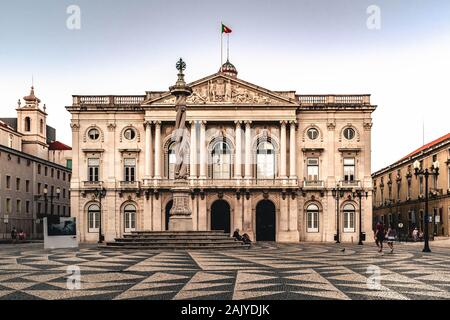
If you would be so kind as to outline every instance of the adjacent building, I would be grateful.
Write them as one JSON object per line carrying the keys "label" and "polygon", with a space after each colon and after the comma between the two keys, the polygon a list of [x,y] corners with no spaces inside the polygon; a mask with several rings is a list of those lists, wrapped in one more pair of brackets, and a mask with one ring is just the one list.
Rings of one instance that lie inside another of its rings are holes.
{"label": "adjacent building", "polygon": [[19,99],[17,109],[17,118],[0,118],[0,238],[7,238],[12,228],[24,231],[33,238],[42,237],[42,218],[51,214],[63,216],[70,216],[70,188],[72,151],[70,147],[56,140],[56,130],[46,124],[47,116],[45,105],[41,108],[40,99],[36,97],[32,87],[30,94],[23,98],[24,104]]}
{"label": "adjacent building", "polygon": [[417,227],[420,231],[424,231],[424,219],[426,184],[425,177],[416,177],[414,173],[414,162],[419,161],[421,168],[430,168],[437,162],[439,166],[439,176],[429,176],[429,234],[437,236],[449,236],[450,204],[450,133],[438,139],[417,149],[395,163],[373,174],[374,212],[374,219],[396,227],[403,236],[410,236],[413,229]]}
{"label": "adjacent building", "polygon": [[[189,136],[189,181],[191,188],[190,204],[195,230],[223,230],[230,232],[237,228],[243,233],[248,233],[252,239],[286,242],[311,241],[333,241],[339,229],[340,240],[348,242],[358,241],[360,231],[371,232],[372,226],[371,140],[372,112],[377,108],[370,103],[370,95],[310,95],[298,94],[294,91],[275,91],[266,89],[238,78],[236,68],[228,61],[219,72],[191,83],[193,94],[187,99],[187,120],[189,124],[185,134]],[[100,229],[108,242],[133,230],[167,230],[172,202],[175,154],[172,136],[175,118],[175,98],[167,91],[147,91],[144,95],[128,96],[73,96],[73,105],[66,107],[72,117],[73,173],[71,183],[71,197],[72,215],[77,217],[79,237],[84,242],[98,241]],[[354,191],[363,191],[363,198],[355,197]]]}

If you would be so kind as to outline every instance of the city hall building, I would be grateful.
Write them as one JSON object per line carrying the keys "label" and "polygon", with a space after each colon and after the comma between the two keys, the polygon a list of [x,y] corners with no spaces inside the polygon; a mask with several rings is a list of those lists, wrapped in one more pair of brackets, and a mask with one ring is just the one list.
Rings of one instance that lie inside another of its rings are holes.
{"label": "city hall building", "polygon": [[[236,229],[249,234],[252,240],[288,242],[309,241],[333,241],[338,233],[341,241],[358,242],[360,231],[368,233],[372,231],[371,114],[377,108],[370,103],[370,95],[310,95],[298,94],[294,91],[272,91],[240,79],[234,66],[227,61],[219,72],[189,84],[194,92],[187,100],[187,113],[189,144],[188,170],[190,190],[189,204],[191,209],[194,230],[223,230],[230,234]],[[101,231],[107,242],[135,230],[163,231],[168,229],[174,182],[175,149],[172,137],[175,120],[175,98],[168,91],[147,91],[141,96],[73,96],[73,105],[66,108],[72,115],[71,124],[73,139],[73,171],[71,183],[71,199],[72,215],[76,216],[80,241],[96,242]],[[355,196],[359,190],[364,197]]]}

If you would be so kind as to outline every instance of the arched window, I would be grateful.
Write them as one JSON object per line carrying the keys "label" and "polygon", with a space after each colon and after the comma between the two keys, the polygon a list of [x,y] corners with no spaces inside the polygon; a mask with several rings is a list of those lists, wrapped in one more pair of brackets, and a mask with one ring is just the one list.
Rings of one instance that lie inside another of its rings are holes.
{"label": "arched window", "polygon": [[30,117],[25,117],[24,122],[24,129],[26,132],[30,132],[31,130],[31,121]]}
{"label": "arched window", "polygon": [[41,118],[40,123],[40,133],[43,134],[44,132],[44,122]]}
{"label": "arched window", "polygon": [[343,213],[344,215],[344,232],[354,232],[355,230],[355,207],[351,204],[346,204],[344,207]]}
{"label": "arched window", "polygon": [[229,145],[225,142],[219,142],[215,144],[215,145],[212,151],[212,179],[231,179],[231,151]]}
{"label": "arched window", "polygon": [[134,205],[130,204],[125,206],[124,211],[124,217],[125,233],[128,233],[136,230],[136,208]]}
{"label": "arched window", "polygon": [[99,205],[95,204],[93,204],[89,206],[88,211],[88,232],[99,232],[100,220],[100,209]]}
{"label": "arched window", "polygon": [[175,147],[176,144],[174,142],[170,144],[168,150],[168,155],[166,167],[167,169],[167,177],[170,179],[174,179],[175,177],[176,154]]}
{"label": "arched window", "polygon": [[275,179],[275,150],[273,144],[267,141],[259,142],[257,149],[257,159],[256,163],[257,167],[256,174],[257,179]]}
{"label": "arched window", "polygon": [[310,204],[307,208],[306,212],[307,214],[307,232],[319,232],[319,208],[318,206],[314,204]]}

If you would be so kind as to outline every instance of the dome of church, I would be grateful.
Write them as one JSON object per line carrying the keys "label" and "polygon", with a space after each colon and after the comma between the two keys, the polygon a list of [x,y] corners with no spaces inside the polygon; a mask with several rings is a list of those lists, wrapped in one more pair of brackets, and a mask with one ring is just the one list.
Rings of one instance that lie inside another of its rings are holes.
{"label": "dome of church", "polygon": [[31,90],[31,91],[29,95],[22,98],[28,103],[40,103],[41,101],[40,99],[36,97],[34,92],[34,88],[32,85]]}
{"label": "dome of church", "polygon": [[238,72],[235,66],[227,60],[227,62],[223,64],[221,69],[219,72],[223,73],[229,76],[236,77],[237,77]]}

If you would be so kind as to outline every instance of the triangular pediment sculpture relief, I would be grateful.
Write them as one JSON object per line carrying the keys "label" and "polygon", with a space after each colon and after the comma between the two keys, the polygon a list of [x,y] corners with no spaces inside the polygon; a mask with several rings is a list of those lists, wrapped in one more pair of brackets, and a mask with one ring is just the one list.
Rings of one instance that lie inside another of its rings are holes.
{"label": "triangular pediment sculpture relief", "polygon": [[[196,105],[209,104],[241,104],[264,105],[278,104],[289,105],[296,105],[294,100],[280,94],[251,84],[242,80],[228,77],[221,74],[217,74],[190,84],[193,90],[192,95],[187,98],[187,103]],[[145,105],[154,104],[162,105],[167,104],[173,105],[175,102],[175,97],[168,92],[160,97],[152,100],[150,99],[144,102]]]}

